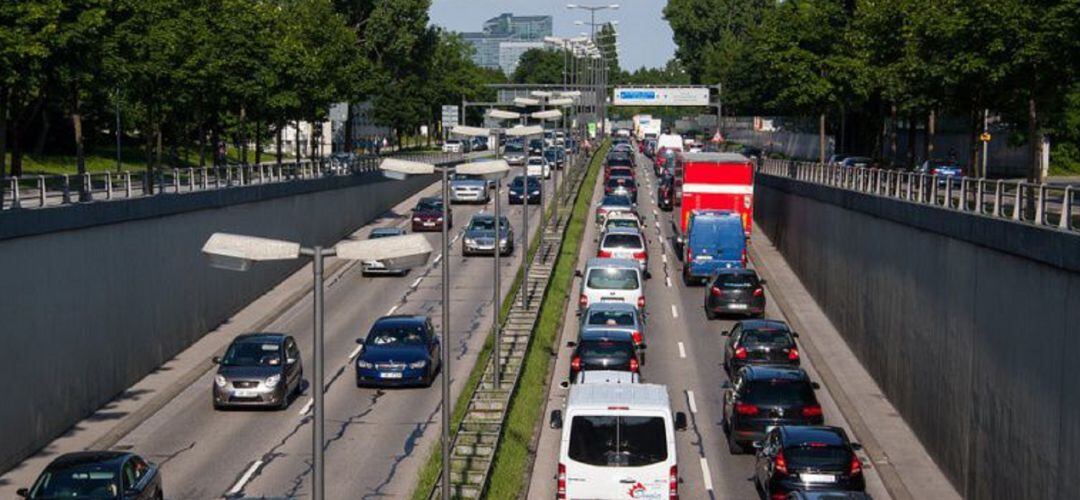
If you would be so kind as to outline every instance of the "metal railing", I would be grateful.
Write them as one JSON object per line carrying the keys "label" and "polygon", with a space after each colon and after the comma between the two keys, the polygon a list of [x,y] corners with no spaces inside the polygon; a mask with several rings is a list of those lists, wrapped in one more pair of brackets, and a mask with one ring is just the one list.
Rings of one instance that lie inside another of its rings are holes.
{"label": "metal railing", "polygon": [[810,162],[768,159],[759,166],[758,173],[786,177],[802,181],[856,191],[905,201],[1031,224],[1037,226],[1072,231],[1080,230],[1080,189],[1070,185],[1037,184],[1024,181],[947,176],[889,169],[831,166]]}
{"label": "metal railing", "polygon": [[[0,177],[0,210],[5,212],[31,208],[62,207],[81,203],[138,198],[166,194],[180,194],[254,185],[310,180],[334,176],[357,175],[377,169],[382,156],[370,155],[353,158],[347,161],[333,158],[252,164],[231,164],[213,167],[162,168],[150,173],[144,170],[74,174]],[[385,155],[437,164],[459,162],[466,156],[460,153],[437,153],[402,152]]]}

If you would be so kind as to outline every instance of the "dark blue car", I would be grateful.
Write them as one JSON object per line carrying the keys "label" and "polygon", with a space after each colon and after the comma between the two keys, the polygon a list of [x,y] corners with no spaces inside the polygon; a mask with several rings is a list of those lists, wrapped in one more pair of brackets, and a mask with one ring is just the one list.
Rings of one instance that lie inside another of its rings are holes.
{"label": "dark blue car", "polygon": [[688,227],[688,234],[684,249],[685,253],[683,261],[683,280],[686,285],[701,283],[721,269],[734,268],[744,268],[746,264],[746,239],[740,214],[729,211],[693,211]]}
{"label": "dark blue car", "polygon": [[508,188],[508,200],[511,205],[522,204],[527,196],[528,204],[540,204],[542,186],[538,178],[530,175],[526,186],[525,177],[520,175],[513,178]]}
{"label": "dark blue car", "polygon": [[363,346],[355,361],[357,387],[430,386],[441,368],[440,343],[429,318],[425,316],[414,316],[399,315],[382,317],[372,326],[367,337],[356,341]]}

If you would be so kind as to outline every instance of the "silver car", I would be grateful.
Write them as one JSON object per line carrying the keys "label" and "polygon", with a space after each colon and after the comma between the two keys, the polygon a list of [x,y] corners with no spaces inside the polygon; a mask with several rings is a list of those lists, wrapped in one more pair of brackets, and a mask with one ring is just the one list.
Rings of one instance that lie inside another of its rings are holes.
{"label": "silver car", "polygon": [[293,337],[276,333],[256,333],[241,335],[235,338],[222,357],[216,357],[212,360],[219,366],[212,385],[212,398],[215,409],[238,406],[259,406],[280,409],[287,408],[293,396],[298,395],[302,389],[302,367],[299,350]]}
{"label": "silver car", "polygon": [[[396,268],[388,268],[382,263],[378,261],[362,261],[362,274],[365,276],[376,274],[390,274],[403,276],[409,273],[409,269],[405,268],[400,269]],[[398,236],[406,234],[404,228],[391,227],[375,228],[370,234],[369,239],[375,239],[394,236]]]}
{"label": "silver car", "polygon": [[[494,216],[490,214],[476,214],[470,220],[469,224],[464,233],[462,251],[464,256],[480,254],[494,254],[495,248],[495,229]],[[513,230],[507,217],[501,215],[499,245],[500,255],[511,255],[514,249]]]}
{"label": "silver car", "polygon": [[487,203],[490,199],[488,188],[488,182],[482,179],[478,179],[460,174],[455,174],[450,181],[450,197],[451,203]]}

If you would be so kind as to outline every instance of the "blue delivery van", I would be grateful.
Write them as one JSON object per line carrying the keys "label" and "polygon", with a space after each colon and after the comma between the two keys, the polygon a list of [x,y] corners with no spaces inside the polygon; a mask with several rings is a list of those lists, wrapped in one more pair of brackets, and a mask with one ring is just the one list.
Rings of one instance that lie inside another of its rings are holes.
{"label": "blue delivery van", "polygon": [[746,236],[743,228],[741,216],[737,212],[722,210],[693,211],[688,222],[688,234],[683,262],[683,282],[688,285],[704,282],[718,270],[726,268],[745,268],[747,256],[746,247]]}

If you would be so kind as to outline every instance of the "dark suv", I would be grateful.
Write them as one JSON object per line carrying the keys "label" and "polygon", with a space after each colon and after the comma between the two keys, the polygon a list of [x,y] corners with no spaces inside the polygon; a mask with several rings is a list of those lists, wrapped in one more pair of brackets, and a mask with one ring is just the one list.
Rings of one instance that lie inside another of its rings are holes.
{"label": "dark suv", "polygon": [[865,480],[861,462],[854,451],[861,449],[859,444],[850,442],[844,430],[837,427],[815,426],[781,426],[770,430],[762,441],[754,443],[758,450],[755,468],[755,482],[767,498],[783,498],[792,491],[845,491],[864,492]]}
{"label": "dark suv", "polygon": [[801,362],[795,339],[798,335],[790,330],[787,324],[779,320],[746,320],[735,324],[730,332],[724,331],[722,335],[728,337],[724,350],[723,366],[728,377],[732,378],[744,365],[785,365],[797,368]]}
{"label": "dark suv", "polygon": [[712,279],[704,298],[704,307],[707,318],[711,320],[723,315],[748,315],[754,317],[761,317],[765,313],[766,301],[763,287],[765,280],[760,279],[754,269],[736,268],[719,269]]}
{"label": "dark suv", "polygon": [[737,372],[732,382],[724,382],[722,426],[726,433],[730,453],[741,454],[746,446],[763,437],[769,427],[784,425],[822,425],[823,413],[814,393],[819,385],[810,381],[805,371],[799,368],[764,366],[748,366]]}
{"label": "dark suv", "polygon": [[571,381],[576,380],[578,372],[591,370],[628,371],[634,373],[640,373],[640,351],[646,348],[645,344],[636,343],[632,333],[625,330],[587,329],[581,331],[577,342],[568,342],[567,346],[575,349],[571,359],[569,377]]}

